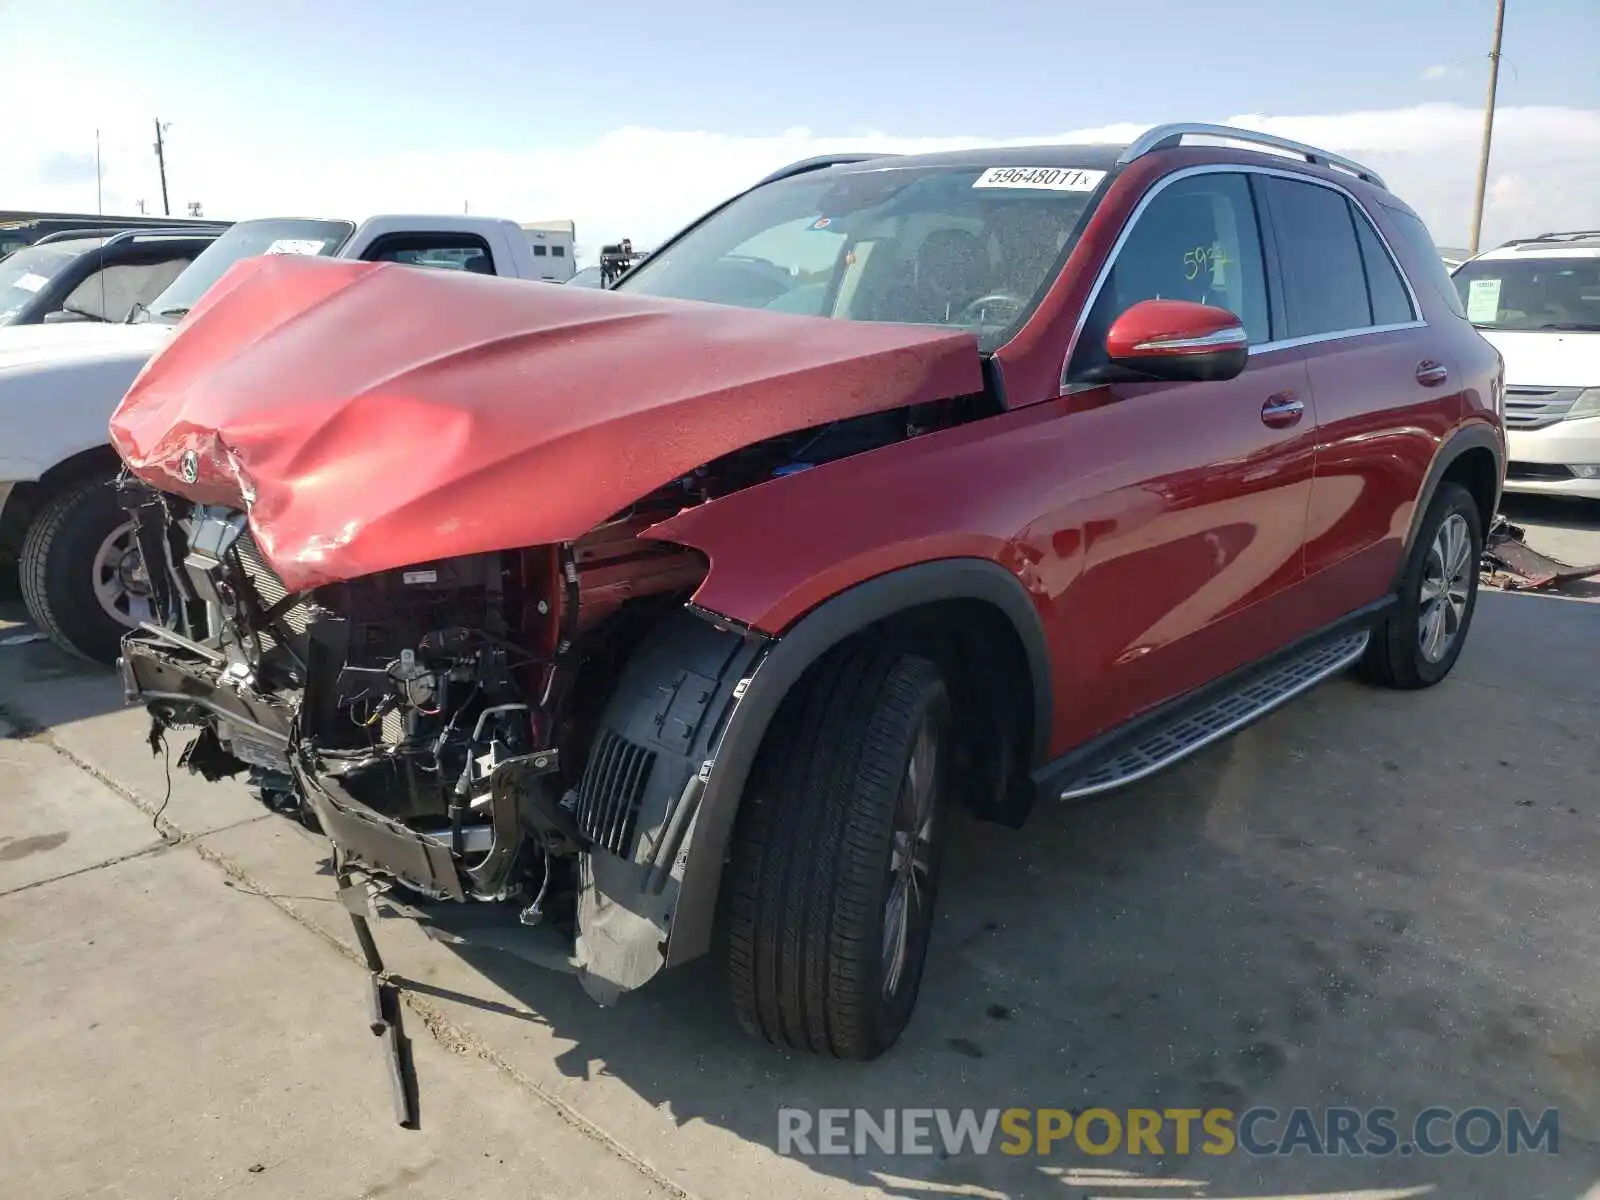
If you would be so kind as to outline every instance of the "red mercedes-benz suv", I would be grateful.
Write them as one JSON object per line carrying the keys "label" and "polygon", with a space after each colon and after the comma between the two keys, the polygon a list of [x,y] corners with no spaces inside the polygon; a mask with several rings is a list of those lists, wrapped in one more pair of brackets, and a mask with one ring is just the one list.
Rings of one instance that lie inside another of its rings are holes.
{"label": "red mercedes-benz suv", "polygon": [[197,728],[182,761],[211,779],[246,772],[265,799],[327,833],[340,875],[421,921],[447,901],[489,901],[511,927],[497,941],[575,972],[604,1001],[708,950],[721,920],[734,1005],[744,1025],[780,1044],[853,1059],[881,1054],[906,1026],[918,990],[952,805],[1015,825],[1035,803],[1096,793],[1150,775],[1348,666],[1389,687],[1425,688],[1451,671],[1473,619],[1480,548],[1504,475],[1500,360],[1468,322],[1422,221],[1368,169],[1316,149],[1226,127],[1161,126],[1126,147],[1062,146],[806,160],[737,195],[661,246],[610,290],[540,287],[465,274],[277,257],[239,265],[206,296],[120,404],[111,434],[129,469],[121,486],[165,621],[127,637],[120,670],[156,726]]}

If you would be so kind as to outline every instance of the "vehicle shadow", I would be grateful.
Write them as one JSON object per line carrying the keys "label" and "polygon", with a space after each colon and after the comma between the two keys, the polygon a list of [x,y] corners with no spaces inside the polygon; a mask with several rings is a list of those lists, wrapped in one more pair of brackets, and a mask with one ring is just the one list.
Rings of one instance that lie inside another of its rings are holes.
{"label": "vehicle shadow", "polygon": [[124,701],[121,686],[112,669],[83,661],[61,651],[49,641],[36,637],[20,602],[0,602],[0,705],[11,724],[22,729],[39,729],[68,724],[123,709]]}
{"label": "vehicle shadow", "polygon": [[[1383,1107],[1562,1106],[1561,1157],[1410,1159],[1183,1157],[1088,1156],[1067,1144],[1050,1156],[885,1155],[869,1142],[860,1154],[804,1160],[818,1176],[901,1196],[1078,1196],[1098,1172],[1129,1172],[1118,1185],[1180,1177],[1228,1195],[1260,1196],[1362,1187],[1437,1184],[1445,1194],[1575,1195],[1600,1172],[1600,1142],[1577,1135],[1600,1126],[1600,1084],[1584,1069],[1568,1069],[1547,1043],[1566,1015],[1549,1007],[1570,982],[1582,994],[1583,948],[1561,962],[1558,987],[1545,960],[1532,988],[1508,982],[1507,959],[1526,954],[1490,903],[1457,892],[1504,865],[1502,839],[1445,832],[1470,820],[1457,784],[1487,767],[1449,765],[1495,749],[1423,744],[1395,715],[1418,710],[1415,700],[1338,681],[1175,771],[1098,803],[1041,808],[1021,834],[963,819],[951,843],[937,932],[916,1018],[900,1044],[875,1064],[844,1064],[777,1052],[744,1036],[731,1017],[714,957],[666,975],[610,1010],[597,1009],[573,982],[496,952],[457,950],[475,970],[532,1010],[564,1049],[535,1069],[555,1068],[578,1098],[585,1082],[608,1075],[681,1127],[700,1122],[769,1150],[777,1146],[778,1108],[1110,1108]],[[528,1015],[497,1022],[494,1003],[450,996],[476,1008],[498,1051],[515,1062]],[[1476,702],[1470,683],[1436,688],[1434,722],[1455,721]],[[1546,785],[1581,789],[1582,772]],[[1502,795],[1467,796],[1502,811]],[[1163,1183],[1162,1195],[1204,1194]],[[1574,858],[1571,878],[1586,881],[1587,869]]]}

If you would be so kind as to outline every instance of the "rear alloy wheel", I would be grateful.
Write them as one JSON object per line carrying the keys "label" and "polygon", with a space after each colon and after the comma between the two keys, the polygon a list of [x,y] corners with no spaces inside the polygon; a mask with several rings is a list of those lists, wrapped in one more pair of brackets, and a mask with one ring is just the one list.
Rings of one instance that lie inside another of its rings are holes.
{"label": "rear alloy wheel", "polygon": [[48,501],[36,515],[24,541],[19,561],[23,597],[32,620],[61,647],[92,662],[114,663],[123,634],[154,617],[149,580],[135,541],[135,526],[106,480],[95,478],[78,482]]}
{"label": "rear alloy wheel", "polygon": [[1414,689],[1435,685],[1450,672],[1464,645],[1477,600],[1483,539],[1481,517],[1473,496],[1457,484],[1442,483],[1427,512],[1403,574],[1397,602],[1375,628],[1360,670],[1370,680],[1393,688]]}
{"label": "rear alloy wheel", "polygon": [[936,667],[921,657],[857,642],[842,646],[813,668],[784,701],[763,744],[743,799],[724,893],[730,986],[737,1015],[745,1029],[783,1047],[861,1061],[879,1056],[899,1038],[914,1008],[932,928],[950,783],[951,705]]}

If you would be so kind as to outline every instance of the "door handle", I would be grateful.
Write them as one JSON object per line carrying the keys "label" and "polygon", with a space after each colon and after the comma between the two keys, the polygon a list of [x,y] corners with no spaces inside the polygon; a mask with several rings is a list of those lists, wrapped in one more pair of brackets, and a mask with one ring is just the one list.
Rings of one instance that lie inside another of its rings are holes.
{"label": "door handle", "polygon": [[1446,382],[1448,378],[1448,371],[1445,366],[1432,360],[1424,360],[1416,367],[1416,378],[1419,383],[1425,386],[1437,386]]}
{"label": "door handle", "polygon": [[1286,428],[1299,422],[1304,410],[1304,405],[1292,391],[1285,391],[1268,397],[1261,409],[1262,422],[1272,428]]}

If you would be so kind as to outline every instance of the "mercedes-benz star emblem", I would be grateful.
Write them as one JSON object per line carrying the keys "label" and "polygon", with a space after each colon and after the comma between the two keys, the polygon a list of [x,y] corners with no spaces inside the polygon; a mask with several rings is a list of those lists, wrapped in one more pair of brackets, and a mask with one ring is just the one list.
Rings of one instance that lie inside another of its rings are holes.
{"label": "mercedes-benz star emblem", "polygon": [[181,477],[185,483],[194,484],[198,478],[198,455],[193,451],[188,451],[182,455],[179,466]]}

